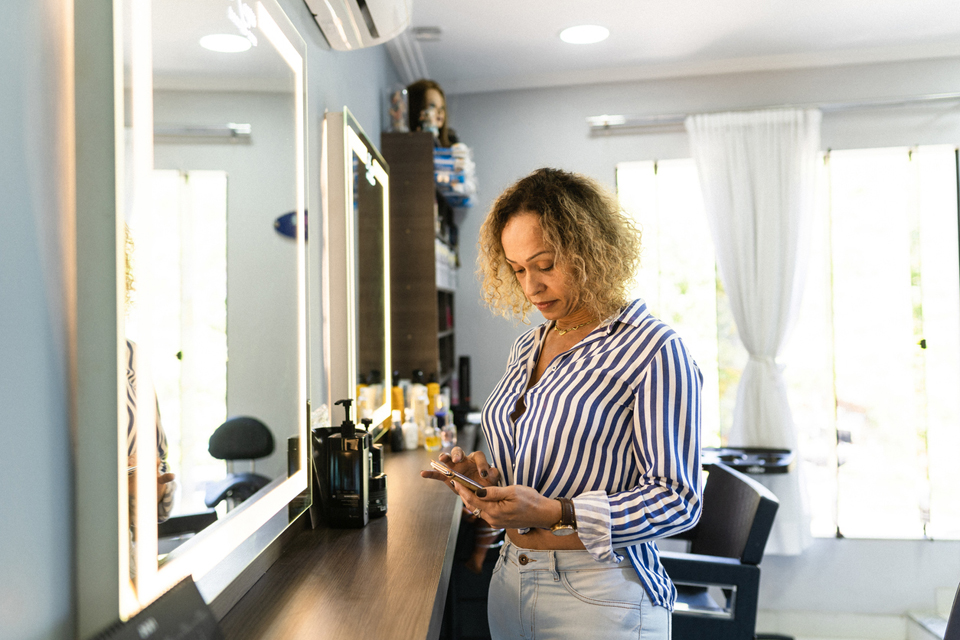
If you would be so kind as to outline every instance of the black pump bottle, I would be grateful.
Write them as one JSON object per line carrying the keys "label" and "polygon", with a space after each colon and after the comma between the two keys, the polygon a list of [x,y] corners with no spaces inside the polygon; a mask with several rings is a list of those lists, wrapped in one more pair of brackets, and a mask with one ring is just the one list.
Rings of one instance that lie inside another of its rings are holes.
{"label": "black pump bottle", "polygon": [[344,406],[346,415],[345,419],[341,424],[339,433],[332,433],[327,442],[329,482],[329,503],[325,507],[326,522],[329,526],[339,528],[360,528],[367,524],[369,517],[368,505],[370,469],[369,465],[370,443],[370,435],[363,431],[358,431],[350,416],[352,400],[347,399],[338,401],[334,404]]}

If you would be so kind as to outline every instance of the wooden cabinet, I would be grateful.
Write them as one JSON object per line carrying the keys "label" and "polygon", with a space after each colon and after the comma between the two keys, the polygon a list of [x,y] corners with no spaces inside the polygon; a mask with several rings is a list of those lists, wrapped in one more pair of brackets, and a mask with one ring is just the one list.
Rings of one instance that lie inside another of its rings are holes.
{"label": "wooden cabinet", "polygon": [[381,150],[390,170],[390,243],[392,348],[393,368],[408,378],[413,370],[421,369],[428,378],[434,373],[441,385],[448,383],[456,363],[454,303],[456,284],[456,247],[449,243],[449,234],[443,233],[446,224],[452,220],[452,210],[436,191],[434,177],[433,138],[428,132],[382,133]]}

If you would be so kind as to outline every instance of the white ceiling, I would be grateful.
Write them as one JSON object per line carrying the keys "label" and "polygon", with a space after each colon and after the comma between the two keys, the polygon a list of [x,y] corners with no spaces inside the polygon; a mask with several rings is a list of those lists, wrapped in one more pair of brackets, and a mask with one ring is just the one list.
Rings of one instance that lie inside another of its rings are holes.
{"label": "white ceiling", "polygon": [[[152,4],[151,19],[154,83],[157,88],[259,90],[293,92],[294,74],[278,51],[266,38],[262,29],[256,29],[256,45],[241,53],[219,53],[203,49],[199,43],[201,37],[210,34],[239,34],[238,27],[228,18],[228,9],[236,9],[238,3],[234,0],[155,0]],[[125,30],[125,47],[129,53],[130,30]],[[256,6],[255,2],[247,2],[247,6]],[[304,45],[296,43],[295,47],[299,49]],[[279,22],[280,15],[273,18]]]}
{"label": "white ceiling", "polygon": [[[642,0],[413,0],[412,27],[441,27],[440,42],[420,42],[427,73],[450,93],[455,93],[756,70],[954,56],[960,56],[960,0],[673,0],[666,2]],[[560,41],[557,34],[566,27],[584,23],[601,24],[612,32],[607,41],[592,45],[569,45]]]}

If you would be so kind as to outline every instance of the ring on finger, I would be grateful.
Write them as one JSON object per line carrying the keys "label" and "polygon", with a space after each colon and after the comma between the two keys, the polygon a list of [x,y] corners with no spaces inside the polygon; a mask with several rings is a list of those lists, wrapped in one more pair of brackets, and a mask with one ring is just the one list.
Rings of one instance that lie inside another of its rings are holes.
{"label": "ring on finger", "polygon": [[481,513],[481,509],[480,508],[476,508],[472,511],[472,515],[475,517],[479,517]]}

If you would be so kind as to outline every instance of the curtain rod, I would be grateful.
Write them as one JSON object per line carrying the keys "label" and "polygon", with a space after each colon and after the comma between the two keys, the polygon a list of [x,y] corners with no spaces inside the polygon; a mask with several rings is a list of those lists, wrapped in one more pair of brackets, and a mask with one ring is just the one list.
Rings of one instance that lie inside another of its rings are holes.
{"label": "curtain rod", "polygon": [[[642,133],[684,132],[684,121],[690,114],[666,114],[645,116],[605,115],[587,117],[591,135],[595,136]],[[918,104],[946,101],[960,101],[960,92],[907,97],[886,98],[855,102],[826,103],[802,105],[784,105],[726,110],[722,112],[740,112],[761,110],[794,108],[798,109],[817,108],[826,113],[836,113],[849,111],[908,106]]]}

